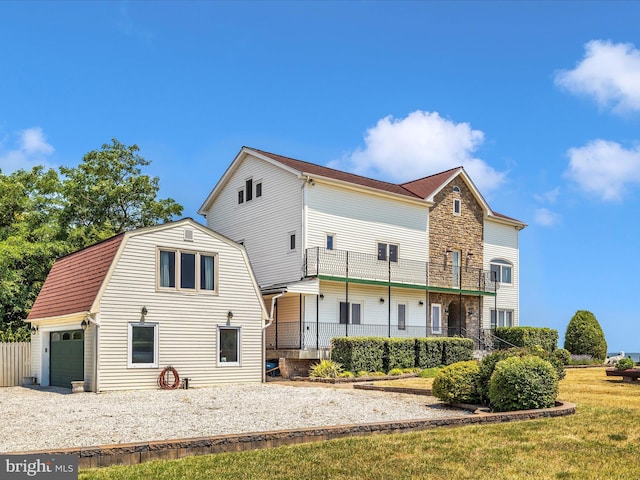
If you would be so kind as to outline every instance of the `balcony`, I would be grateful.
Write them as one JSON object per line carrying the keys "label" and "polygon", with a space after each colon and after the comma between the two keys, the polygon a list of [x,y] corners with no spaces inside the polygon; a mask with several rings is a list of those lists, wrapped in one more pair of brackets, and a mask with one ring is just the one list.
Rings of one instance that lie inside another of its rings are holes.
{"label": "balcony", "polygon": [[498,283],[491,281],[491,272],[473,267],[451,265],[451,262],[438,264],[399,258],[395,261],[387,260],[379,260],[377,256],[352,251],[330,250],[318,247],[306,249],[305,258],[305,276],[336,281],[410,288],[448,293],[453,293],[494,295],[498,287]]}

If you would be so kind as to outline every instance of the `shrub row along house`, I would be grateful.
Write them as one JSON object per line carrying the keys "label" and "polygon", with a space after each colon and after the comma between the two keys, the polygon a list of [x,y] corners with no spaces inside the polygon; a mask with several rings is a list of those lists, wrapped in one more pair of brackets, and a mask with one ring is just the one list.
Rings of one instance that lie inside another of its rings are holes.
{"label": "shrub row along house", "polygon": [[265,299],[278,295],[274,320],[267,330],[267,356],[286,358],[322,358],[326,356],[331,338],[337,336],[383,336],[387,337],[466,336],[480,343],[486,329],[518,325],[519,233],[526,225],[522,222],[493,211],[462,167],[402,184],[389,183],[250,148],[243,147],[200,208],[208,227],[233,239],[245,246]]}
{"label": "shrub row along house", "polygon": [[422,337],[427,336],[466,336],[481,344],[485,329],[518,324],[518,233],[526,224],[493,211],[462,167],[403,184],[392,184],[257,150],[243,147],[200,208],[208,229],[190,219],[127,232],[56,261],[29,315],[32,328],[32,373],[42,385],[69,386],[70,381],[84,381],[85,388],[92,391],[155,387],[161,369],[170,364],[197,386],[228,382],[247,382],[263,380],[265,358],[308,359],[326,358],[332,336]]}

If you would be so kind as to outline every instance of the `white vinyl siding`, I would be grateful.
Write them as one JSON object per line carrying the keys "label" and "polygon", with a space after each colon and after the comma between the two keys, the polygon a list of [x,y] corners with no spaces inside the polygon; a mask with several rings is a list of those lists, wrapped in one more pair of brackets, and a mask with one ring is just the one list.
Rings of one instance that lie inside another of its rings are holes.
{"label": "white vinyl siding", "polygon": [[[299,248],[296,253],[290,253],[288,232],[302,232],[302,180],[295,175],[258,158],[249,156],[240,163],[218,195],[206,216],[207,226],[212,229],[230,238],[243,240],[259,285],[265,285],[301,279],[302,263],[302,255]],[[246,178],[259,178],[262,185],[262,195],[259,201],[254,200],[238,205],[238,187],[244,189]],[[302,239],[296,238],[298,247],[303,245]]]}
{"label": "white vinyl siding", "polygon": [[[189,249],[206,252],[216,252],[218,263],[218,295],[205,295],[192,291],[156,291],[156,254],[158,246],[177,249],[184,248],[183,228],[179,226],[154,231],[129,237],[104,292],[100,306],[101,317],[99,361],[100,369],[100,390],[115,390],[149,388],[157,388],[157,378],[163,368],[169,365],[174,367],[182,378],[190,378],[190,385],[197,386],[224,383],[260,382],[262,377],[262,312],[260,300],[256,292],[240,249],[195,228],[193,242],[189,242]],[[148,309],[145,322],[158,323],[158,368],[128,368],[128,324],[140,322],[142,305]],[[226,324],[228,311],[234,312],[229,325],[242,328],[241,368],[217,368],[217,326]]]}
{"label": "white vinyl siding", "polygon": [[497,259],[509,262],[511,266],[511,283],[500,283],[496,300],[492,297],[485,297],[483,304],[483,328],[491,328],[491,310],[495,309],[513,311],[513,326],[519,326],[519,262],[518,239],[518,230],[512,226],[502,224],[488,220],[484,226],[484,269],[490,271],[492,260]]}
{"label": "white vinyl siding", "polygon": [[318,183],[307,189],[308,206],[306,247],[326,247],[326,232],[330,231],[341,240],[338,249],[361,252],[376,257],[378,243],[399,245],[399,258],[428,261],[428,208],[394,199]]}

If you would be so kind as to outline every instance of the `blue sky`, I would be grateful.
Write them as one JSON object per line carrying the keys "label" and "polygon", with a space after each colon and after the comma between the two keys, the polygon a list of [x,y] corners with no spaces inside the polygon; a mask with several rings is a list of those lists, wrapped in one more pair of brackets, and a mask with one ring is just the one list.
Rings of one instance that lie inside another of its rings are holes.
{"label": "blue sky", "polygon": [[640,3],[630,2],[146,2],[22,2],[0,1],[0,167],[4,173],[38,164],[74,166],[85,154],[116,137],[123,143],[140,145],[142,155],[153,162],[147,173],[160,176],[161,196],[170,196],[185,206],[185,215],[203,221],[196,211],[242,145],[253,147],[386,180],[405,181],[463,164],[494,209],[530,224],[521,234],[521,324],[556,328],[562,336],[572,315],[579,309],[592,310],[602,325],[611,351],[639,352],[638,309],[633,301],[640,288],[637,246],[640,176]]}

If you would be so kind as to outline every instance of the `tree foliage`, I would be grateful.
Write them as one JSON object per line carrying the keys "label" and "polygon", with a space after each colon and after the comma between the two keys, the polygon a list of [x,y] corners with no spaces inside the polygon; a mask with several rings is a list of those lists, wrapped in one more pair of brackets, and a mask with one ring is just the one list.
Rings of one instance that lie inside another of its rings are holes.
{"label": "tree foliage", "polygon": [[564,348],[574,355],[589,355],[598,360],[604,360],[607,352],[607,346],[604,334],[599,323],[593,313],[585,310],[581,310],[576,312],[570,321],[566,330]]}
{"label": "tree foliage", "polygon": [[0,338],[9,338],[8,332],[20,329],[55,259],[60,256],[82,248],[126,230],[152,225],[168,221],[182,213],[182,207],[172,199],[157,199],[160,179],[142,174],[142,168],[151,163],[139,155],[137,145],[125,146],[114,138],[111,144],[104,144],[100,150],[87,153],[80,164],[75,168],[60,167],[61,176],[54,170],[38,166],[29,171],[19,170],[7,175],[0,172],[0,332],[8,333]]}
{"label": "tree foliage", "polygon": [[159,189],[159,178],[142,175],[142,168],[152,163],[138,154],[139,149],[138,145],[126,146],[114,138],[111,144],[104,144],[100,150],[93,150],[85,155],[81,164],[75,168],[60,167],[60,171],[65,177],[63,184],[63,194],[66,200],[62,215],[62,222],[69,227],[69,240],[80,247],[107,238],[124,231],[170,221],[173,217],[182,214],[182,207],[172,199],[156,200]]}

